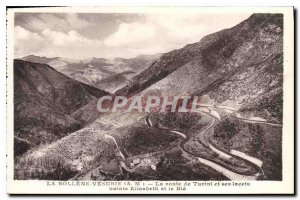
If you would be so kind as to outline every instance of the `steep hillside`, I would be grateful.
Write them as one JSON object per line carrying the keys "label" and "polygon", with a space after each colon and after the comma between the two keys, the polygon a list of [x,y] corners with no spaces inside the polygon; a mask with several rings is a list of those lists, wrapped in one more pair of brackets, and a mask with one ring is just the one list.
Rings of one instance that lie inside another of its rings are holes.
{"label": "steep hillside", "polygon": [[124,87],[128,83],[132,76],[134,76],[136,73],[132,71],[126,71],[110,76],[106,77],[99,81],[98,82],[95,86],[95,87],[99,88],[103,88],[107,91],[109,91],[112,93],[113,93],[118,89]]}
{"label": "steep hillside", "polygon": [[151,90],[160,90],[163,95],[185,95],[187,94],[200,95],[208,94],[218,104],[233,103],[243,110],[249,109],[266,110],[271,116],[279,120],[281,119],[282,111],[280,107],[282,95],[283,47],[282,34],[283,16],[279,14],[254,14],[249,18],[231,29],[227,29],[204,37],[200,42],[188,45],[182,48],[163,55],[148,68],[132,79],[131,83],[115,93],[131,96],[140,92],[146,93]]}
{"label": "steep hillside", "polygon": [[[131,96],[138,93],[145,94],[158,90],[160,95],[185,95],[189,94],[198,96],[207,95],[217,104],[228,105],[232,105],[241,111],[251,111],[260,116],[269,120],[280,122],[282,117],[282,72],[283,68],[282,63],[282,15],[258,14],[254,14],[249,18],[231,29],[227,29],[204,37],[200,42],[188,45],[183,48],[164,54],[149,67],[131,79],[129,84],[116,92],[115,94]],[[72,114],[76,119],[85,121],[87,118],[90,123],[101,115],[96,111],[96,100]]]}
{"label": "steep hillside", "polygon": [[48,65],[35,63],[19,60],[14,60],[14,110],[15,136],[28,141],[33,145],[36,145],[42,143],[47,143],[59,139],[67,134],[79,129],[81,124],[76,120],[69,116],[72,113],[81,107],[87,104],[92,100],[107,94],[108,93],[84,84],[70,78],[58,72]]}

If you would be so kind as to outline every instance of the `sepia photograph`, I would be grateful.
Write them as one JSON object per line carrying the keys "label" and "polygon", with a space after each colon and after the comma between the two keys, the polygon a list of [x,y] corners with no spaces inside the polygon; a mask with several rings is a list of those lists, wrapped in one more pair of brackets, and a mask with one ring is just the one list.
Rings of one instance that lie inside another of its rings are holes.
{"label": "sepia photograph", "polygon": [[293,7],[253,8],[204,8],[172,7],[144,8],[138,7],[46,8],[7,8],[7,120],[7,179],[9,193],[90,193],[101,194],[130,193],[193,194],[294,193],[294,106]]}

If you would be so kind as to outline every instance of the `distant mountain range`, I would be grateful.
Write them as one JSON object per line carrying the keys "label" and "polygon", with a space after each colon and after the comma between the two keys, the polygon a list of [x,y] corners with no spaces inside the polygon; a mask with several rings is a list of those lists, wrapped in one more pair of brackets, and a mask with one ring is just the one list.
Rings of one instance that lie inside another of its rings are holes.
{"label": "distant mountain range", "polygon": [[91,58],[82,60],[72,59],[57,57],[50,58],[31,55],[21,58],[21,60],[37,63],[47,64],[62,73],[69,77],[84,83],[106,91],[112,93],[119,89],[128,84],[130,79],[145,69],[150,66],[150,64],[160,56],[160,53],[155,55],[143,55],[133,58],[128,59],[122,58],[107,59],[101,58]]}

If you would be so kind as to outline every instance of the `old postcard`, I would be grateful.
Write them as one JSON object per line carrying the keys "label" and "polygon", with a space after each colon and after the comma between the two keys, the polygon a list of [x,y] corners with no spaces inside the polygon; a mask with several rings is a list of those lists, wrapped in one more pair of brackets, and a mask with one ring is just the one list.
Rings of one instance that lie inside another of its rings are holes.
{"label": "old postcard", "polygon": [[11,194],[294,194],[294,30],[293,7],[236,8],[222,7],[38,7],[34,8],[7,8],[7,192]]}

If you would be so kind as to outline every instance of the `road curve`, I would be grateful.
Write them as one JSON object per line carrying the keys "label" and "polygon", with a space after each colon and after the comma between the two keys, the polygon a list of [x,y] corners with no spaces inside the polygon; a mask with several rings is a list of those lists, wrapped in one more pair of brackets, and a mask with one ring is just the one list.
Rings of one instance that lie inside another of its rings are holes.
{"label": "road curve", "polygon": [[[259,123],[269,125],[278,127],[282,127],[282,124],[271,122],[257,120],[244,118],[234,115],[231,116],[237,119],[241,120],[247,123],[251,123],[251,122],[255,123]],[[210,108],[214,108],[226,110],[233,112],[235,112],[238,110],[229,107],[221,106],[217,106],[206,104],[195,104],[201,107]]]}
{"label": "road curve", "polygon": [[[210,158],[200,155],[185,148],[185,143],[189,141],[190,137],[187,137],[186,134],[176,131],[172,130],[168,130],[179,135],[184,139],[179,143],[180,148],[187,153],[196,157],[198,157],[199,161],[210,163],[210,166],[215,165],[214,169],[219,168],[223,168],[223,174],[230,178],[230,179],[234,179],[231,177],[234,177],[240,180],[242,179],[245,180],[250,180],[257,179],[260,174],[262,174],[262,169],[258,166],[250,161],[233,154],[226,152],[215,145],[211,140],[211,134],[208,132],[212,131],[216,124],[219,119],[213,115],[212,115],[210,109],[209,112],[207,112],[199,111],[199,113],[205,114],[210,116],[212,118],[211,122],[207,126],[200,134],[208,135],[210,137],[204,137],[209,139],[207,141],[209,145],[203,145],[204,147],[209,148],[213,150],[216,150],[224,155],[225,155],[229,156],[227,158],[231,157],[235,159],[239,160],[245,163],[249,169],[250,168],[253,172],[251,173],[242,173],[234,168],[234,167],[218,162]],[[145,122],[148,126],[149,127],[154,127],[160,129],[162,129],[161,128],[154,126],[150,119],[151,115],[151,114],[145,118]],[[230,172],[236,174],[235,176],[229,176]],[[184,135],[185,137],[182,136]]]}

